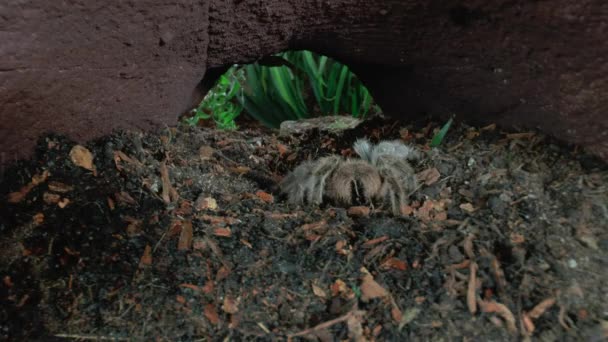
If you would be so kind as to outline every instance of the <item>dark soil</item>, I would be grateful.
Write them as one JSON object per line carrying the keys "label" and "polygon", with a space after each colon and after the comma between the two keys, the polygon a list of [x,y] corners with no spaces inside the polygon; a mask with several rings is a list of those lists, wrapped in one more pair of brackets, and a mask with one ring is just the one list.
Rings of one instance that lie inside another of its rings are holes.
{"label": "dark soil", "polygon": [[[76,165],[69,155],[75,143],[54,135],[40,141],[35,158],[5,170],[0,187],[0,278],[0,335],[3,340],[96,339],[175,341],[180,340],[319,340],[323,341],[472,340],[519,340],[531,336],[543,341],[598,340],[608,337],[608,169],[605,165],[573,147],[562,145],[537,133],[511,134],[492,127],[470,128],[462,124],[454,126],[440,148],[427,148],[438,122],[415,128],[377,119],[340,135],[327,135],[314,131],[290,138],[253,126],[234,133],[185,127],[171,128],[157,134],[117,133],[84,146],[94,155],[95,172]],[[333,153],[351,156],[350,144],[363,135],[373,140],[401,138],[425,151],[425,158],[415,167],[423,183],[400,218],[377,206],[369,215],[364,208],[292,207],[277,192],[277,181],[303,160]]]}

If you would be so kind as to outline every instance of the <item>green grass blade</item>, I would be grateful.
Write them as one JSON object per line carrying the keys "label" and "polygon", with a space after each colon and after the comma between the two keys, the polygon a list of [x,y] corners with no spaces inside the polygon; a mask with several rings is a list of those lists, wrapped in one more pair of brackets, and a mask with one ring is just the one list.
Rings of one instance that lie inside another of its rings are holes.
{"label": "green grass blade", "polygon": [[430,147],[437,147],[440,145],[448,131],[453,121],[453,117],[448,120],[448,121],[440,130],[433,138],[430,144]]}

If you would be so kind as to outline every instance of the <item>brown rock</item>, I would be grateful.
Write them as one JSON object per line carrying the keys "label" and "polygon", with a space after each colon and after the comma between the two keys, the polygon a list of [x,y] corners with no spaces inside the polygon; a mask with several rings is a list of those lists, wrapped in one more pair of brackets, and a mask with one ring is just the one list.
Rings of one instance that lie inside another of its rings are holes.
{"label": "brown rock", "polygon": [[95,0],[82,0],[78,6],[65,7],[53,1],[27,2],[8,0],[0,7],[3,31],[0,55],[0,165],[31,154],[36,139],[44,132],[53,131],[66,134],[80,142],[123,128],[147,129],[175,123],[178,116],[192,108],[229,64],[248,61],[289,48],[314,50],[348,63],[367,86],[386,113],[407,119],[423,115],[447,116],[453,113],[470,121],[533,128],[537,126],[563,140],[580,144],[608,160],[608,83],[605,78],[608,71],[608,41],[605,37],[605,15],[608,11],[608,2],[593,0],[539,2],[523,0],[498,0],[462,3],[403,0],[376,1],[340,0],[328,2],[267,0],[262,7],[255,1],[203,1],[180,4],[165,0],[138,2],[111,2],[101,8]]}

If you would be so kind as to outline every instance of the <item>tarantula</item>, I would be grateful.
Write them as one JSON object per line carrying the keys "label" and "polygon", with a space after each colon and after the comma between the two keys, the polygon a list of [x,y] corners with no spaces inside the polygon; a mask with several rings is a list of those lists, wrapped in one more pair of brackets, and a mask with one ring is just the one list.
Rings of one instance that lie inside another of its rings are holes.
{"label": "tarantula", "polygon": [[287,195],[290,202],[297,204],[321,204],[325,197],[337,204],[343,205],[383,203],[390,204],[393,213],[399,215],[409,195],[416,187],[416,182],[414,171],[409,162],[420,158],[420,153],[413,148],[398,141],[383,141],[376,145],[371,144],[368,140],[357,140],[353,146],[354,150],[361,159],[344,159],[339,156],[328,156],[315,161],[307,161],[295,168],[281,183],[281,191]]}

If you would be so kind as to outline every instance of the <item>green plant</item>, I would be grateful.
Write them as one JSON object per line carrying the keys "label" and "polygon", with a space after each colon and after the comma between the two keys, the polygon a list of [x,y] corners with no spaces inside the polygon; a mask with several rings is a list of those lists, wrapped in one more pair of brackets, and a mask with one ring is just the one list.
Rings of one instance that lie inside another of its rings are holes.
{"label": "green plant", "polygon": [[437,147],[440,145],[448,131],[453,121],[453,117],[452,116],[444,125],[440,130],[440,131],[435,134],[430,144],[430,147]]}
{"label": "green plant", "polygon": [[273,56],[272,62],[273,66],[265,66],[258,64],[245,65],[245,82],[239,95],[239,101],[250,115],[270,127],[278,127],[283,120],[293,120],[311,117],[311,109],[307,104],[309,94],[314,97],[320,115],[336,115],[342,113],[348,113],[356,117],[364,117],[372,106],[372,99],[369,92],[350,70],[344,65],[325,56],[321,56],[308,51],[290,51]]}
{"label": "green plant", "polygon": [[270,127],[277,128],[282,121],[302,119],[316,115],[335,115],[345,113],[358,117],[364,117],[373,106],[371,96],[366,88],[346,66],[325,56],[318,55],[309,51],[292,51],[262,58],[257,63],[232,67],[223,75],[187,121],[194,126],[199,120],[213,119],[220,129],[235,129],[236,125],[234,121],[244,108],[250,116]]}
{"label": "green plant", "polygon": [[219,129],[226,130],[232,130],[237,128],[235,120],[241,113],[243,108],[236,100],[236,96],[241,88],[240,83],[240,79],[242,79],[242,71],[232,66],[228,71],[219,78],[215,85],[208,93],[198,107],[193,111],[194,115],[185,121],[191,125],[196,125],[199,120],[204,120],[213,119]]}

